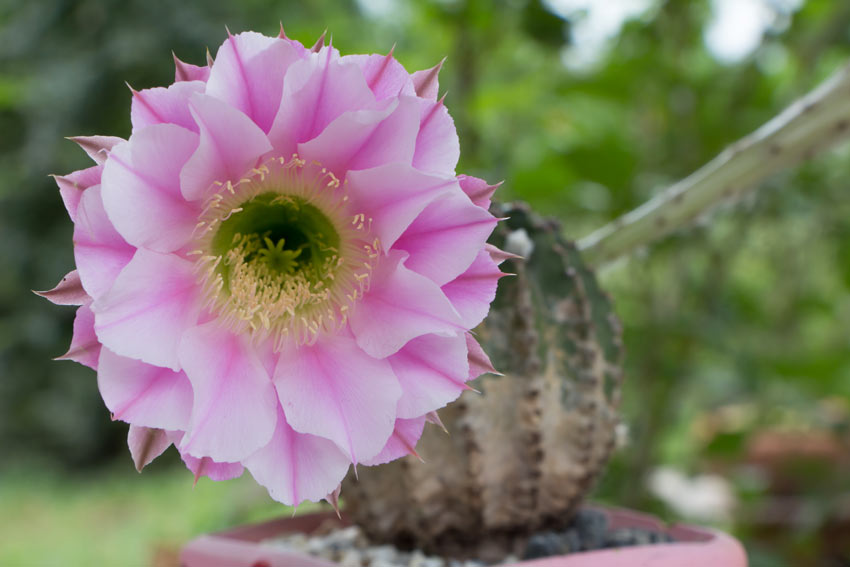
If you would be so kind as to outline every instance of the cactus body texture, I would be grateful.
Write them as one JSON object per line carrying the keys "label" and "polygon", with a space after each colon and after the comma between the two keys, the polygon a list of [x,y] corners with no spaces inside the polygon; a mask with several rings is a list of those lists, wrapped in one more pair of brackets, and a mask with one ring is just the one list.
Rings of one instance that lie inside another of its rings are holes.
{"label": "cactus body texture", "polygon": [[599,287],[592,272],[583,263],[575,246],[561,238],[558,224],[538,217],[522,205],[493,205],[496,216],[507,217],[492,236],[491,243],[508,251],[525,253],[525,260],[506,260],[502,270],[517,275],[503,279],[487,320],[475,332],[502,376],[486,375],[472,384],[481,394],[469,390],[439,414],[450,434],[428,425],[417,448],[424,462],[409,457],[377,468],[360,468],[358,481],[349,477],[342,491],[350,517],[374,540],[412,546],[450,556],[496,558],[518,550],[532,531],[565,525],[604,466],[614,446],[621,373],[621,330],[608,297]]}

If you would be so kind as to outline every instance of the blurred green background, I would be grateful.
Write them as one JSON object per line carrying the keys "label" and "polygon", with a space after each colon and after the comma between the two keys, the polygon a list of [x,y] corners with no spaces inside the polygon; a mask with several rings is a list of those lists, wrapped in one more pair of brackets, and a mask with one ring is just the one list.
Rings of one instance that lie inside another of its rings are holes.
{"label": "blurred green background", "polygon": [[[541,212],[561,218],[567,236],[578,238],[645,201],[661,188],[696,169],[729,144],[757,127],[850,60],[850,2],[827,0],[358,0],[287,2],[279,0],[0,0],[0,489],[0,565],[166,565],[180,544],[198,533],[285,513],[247,478],[220,485],[204,480],[192,491],[192,477],[171,454],[137,475],[125,448],[126,425],[111,422],[99,398],[93,371],[69,362],[51,362],[69,343],[73,309],[53,306],[28,292],[52,287],[73,265],[70,224],[49,173],[63,174],[89,165],[85,154],[64,136],[90,134],[129,135],[129,93],[124,81],[139,89],[172,82],[171,51],[197,65],[225,39],[225,24],[234,32],[250,29],[275,35],[282,20],[289,35],[310,45],[326,27],[342,52],[386,52],[395,44],[395,56],[411,70],[429,67],[448,54],[440,85],[460,131],[463,172],[505,182],[500,199],[525,198]],[[593,496],[597,500],[649,510],[666,518],[713,524],[732,531],[746,543],[752,566],[850,566],[850,175],[850,147],[845,144],[794,170],[775,176],[745,199],[601,272],[624,324],[627,349],[623,444]]]}

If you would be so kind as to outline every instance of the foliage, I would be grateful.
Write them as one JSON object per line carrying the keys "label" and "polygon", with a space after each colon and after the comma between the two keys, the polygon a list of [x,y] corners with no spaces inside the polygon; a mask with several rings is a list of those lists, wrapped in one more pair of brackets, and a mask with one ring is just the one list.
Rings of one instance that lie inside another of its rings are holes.
{"label": "foliage", "polygon": [[[13,566],[108,565],[174,565],[177,552],[185,541],[203,533],[225,530],[234,525],[267,520],[290,512],[268,498],[267,493],[248,477],[226,483],[216,483],[204,478],[192,490],[192,479],[181,470],[156,464],[143,475],[136,474],[129,462],[123,466],[110,466],[88,475],[82,475],[14,468],[0,474],[0,498],[12,513],[1,514],[0,525],[4,538],[0,551],[0,564]],[[308,512],[315,506],[308,505],[298,510]],[[47,536],[51,544],[44,545]]]}

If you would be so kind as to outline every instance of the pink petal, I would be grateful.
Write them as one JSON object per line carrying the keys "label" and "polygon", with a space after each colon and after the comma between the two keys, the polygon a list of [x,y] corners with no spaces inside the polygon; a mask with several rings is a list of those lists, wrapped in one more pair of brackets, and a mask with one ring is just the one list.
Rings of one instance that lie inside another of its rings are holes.
{"label": "pink petal", "polygon": [[334,443],[324,438],[296,432],[287,422],[283,411],[279,409],[276,429],[271,441],[263,448],[244,460],[244,463],[258,483],[266,487],[273,499],[288,505],[296,505],[305,500],[317,502],[326,497],[341,482],[349,467],[350,461],[337,447]]}
{"label": "pink petal", "polygon": [[92,307],[96,317],[95,330],[102,344],[117,354],[174,370],[180,369],[177,353],[180,339],[185,331],[197,322],[200,311],[198,286],[193,263],[176,256],[139,249],[124,270],[120,273],[111,289],[101,297],[97,298]]}
{"label": "pink petal", "polygon": [[218,462],[237,462],[269,443],[275,428],[277,399],[271,379],[247,337],[234,335],[214,320],[186,332],[180,347],[180,360],[195,392],[191,420],[180,448],[181,452],[197,457],[207,456]]}
{"label": "pink petal", "polygon": [[444,59],[436,65],[429,69],[414,72],[411,76],[417,96],[428,99],[436,100],[439,86],[438,81],[438,76],[445,59]]}
{"label": "pink petal", "polygon": [[88,303],[91,298],[85,293],[77,270],[73,270],[66,275],[62,279],[54,288],[44,291],[35,291],[36,294],[48,300],[57,305],[72,305],[79,306]]}
{"label": "pink petal", "polygon": [[415,447],[422,434],[426,418],[423,416],[411,419],[397,419],[395,425],[393,432],[381,452],[373,458],[363,462],[364,465],[371,466],[383,464],[408,455],[418,456],[415,450]]}
{"label": "pink petal", "polygon": [[172,443],[169,432],[159,429],[144,427],[131,424],[128,433],[128,445],[137,471],[141,472],[143,468],[164,452]]}
{"label": "pink petal", "polygon": [[180,176],[183,195],[189,200],[198,200],[211,195],[213,182],[224,183],[228,181],[237,182],[252,168],[256,166],[260,157],[272,148],[262,130],[246,115],[218,99],[206,95],[196,94],[190,100],[190,110],[200,129],[200,140],[198,148],[186,164]]}
{"label": "pink petal", "polygon": [[371,280],[370,289],[350,316],[350,326],[359,346],[369,354],[377,358],[384,358],[397,352],[410,340],[429,333],[452,335],[464,330],[459,316],[439,287],[427,278],[410,270],[403,265],[404,254],[392,253],[380,262]]}
{"label": "pink petal", "polygon": [[98,368],[98,387],[105,404],[112,413],[113,419],[125,421],[137,425],[166,429],[185,429],[189,421],[193,396],[191,386],[185,374],[117,355],[105,347],[101,352]]}
{"label": "pink petal", "polygon": [[76,222],[77,209],[81,199],[83,191],[93,186],[99,185],[103,168],[100,164],[86,169],[76,171],[64,176],[53,176],[60,190],[60,195],[72,221]]}
{"label": "pink petal", "polygon": [[414,85],[410,75],[403,66],[390,54],[385,56],[377,54],[369,55],[349,55],[341,58],[341,63],[354,63],[359,66],[369,87],[374,94],[377,100],[381,100],[402,95],[409,96],[416,96]]}
{"label": "pink petal", "polygon": [[475,205],[460,191],[445,196],[429,204],[396,242],[393,248],[410,252],[410,257],[404,264],[409,268],[429,278],[440,286],[449,282],[465,271],[475,259],[498,222],[489,212]]}
{"label": "pink petal", "polygon": [[485,373],[491,373],[501,375],[493,366],[489,358],[471,333],[466,333],[465,335],[468,353],[468,359],[469,373],[468,380],[472,380]]}
{"label": "pink petal", "polygon": [[334,51],[326,46],[318,53],[291,65],[285,77],[280,109],[268,134],[277,155],[288,156],[295,152],[298,143],[305,142],[317,136],[336,118],[346,111],[373,109],[375,105],[375,96],[369,88],[359,67],[354,64],[344,64],[334,57]]}
{"label": "pink petal", "polygon": [[[298,54],[303,57],[309,55],[310,51],[302,45],[299,41],[288,38],[285,33],[282,23],[281,24],[279,33],[277,37],[287,42],[295,48]],[[321,40],[324,41],[324,34],[322,34]]]}
{"label": "pink petal", "polygon": [[418,124],[418,109],[415,99],[404,98],[395,100],[384,110],[366,110],[346,112],[336,119],[318,136],[308,142],[298,145],[298,154],[307,161],[316,160],[339,177],[343,178],[347,170],[361,170],[393,162],[411,163],[413,155]]}
{"label": "pink petal", "polygon": [[421,101],[421,121],[419,133],[416,142],[416,150],[413,160],[413,166],[422,171],[436,172],[453,175],[460,155],[460,150],[458,137],[454,122],[442,102]]}
{"label": "pink petal", "polygon": [[489,209],[491,202],[491,197],[495,191],[501,184],[490,185],[485,181],[475,177],[464,175],[459,175],[458,180],[462,190],[467,194],[474,204],[485,209]]}
{"label": "pink petal", "polygon": [[314,53],[319,53],[322,49],[326,47],[325,43],[325,39],[327,34],[327,30],[322,32],[322,33],[314,44],[311,48],[310,51]]}
{"label": "pink petal", "polygon": [[94,299],[100,298],[113,284],[119,273],[129,262],[135,251],[118,233],[109,220],[104,209],[100,186],[95,186],[87,189],[81,196],[77,210],[73,237],[75,262],[84,290]]}
{"label": "pink petal", "polygon": [[218,462],[206,457],[197,458],[185,453],[181,452],[181,458],[187,467],[195,476],[196,482],[201,476],[205,476],[214,481],[222,481],[229,480],[240,477],[244,473],[244,468],[240,462]]}
{"label": "pink petal", "polygon": [[177,56],[173,54],[175,66],[175,82],[188,81],[199,81],[206,82],[210,73],[210,68],[207,66],[201,67],[181,61]]}
{"label": "pink petal", "polygon": [[397,401],[402,393],[388,361],[374,359],[360,350],[354,340],[346,336],[323,336],[315,344],[289,348],[282,353],[275,373],[274,380],[287,422],[296,431],[331,439],[356,464],[358,460],[372,457],[379,452],[392,431]]}
{"label": "pink petal", "polygon": [[133,97],[131,105],[131,119],[133,133],[147,126],[158,124],[175,124],[197,133],[198,127],[190,114],[189,105],[192,94],[204,92],[205,86],[203,82],[197,81],[176,82],[168,87],[159,87],[137,91],[133,90]]}
{"label": "pink petal", "polygon": [[170,252],[182,248],[190,239],[195,228],[200,210],[199,205],[187,203],[180,192],[180,172],[198,146],[198,135],[175,124],[156,124],[136,131],[127,143],[120,144],[114,148],[104,168],[101,187],[105,210],[116,229],[131,245],[161,252]]}
{"label": "pink petal", "polygon": [[465,383],[469,375],[466,340],[463,336],[445,337],[434,335],[425,335],[410,341],[398,352],[389,358],[392,368],[396,375],[403,392],[397,407],[397,416],[403,418],[414,418],[438,409],[453,401],[466,389]]}
{"label": "pink petal", "polygon": [[261,342],[254,342],[253,346],[266,371],[269,376],[273,376],[280,354],[275,349],[276,338],[271,337]]}
{"label": "pink petal", "polygon": [[339,503],[339,497],[340,497],[342,488],[340,483],[334,490],[324,497],[324,500],[330,504],[336,513],[337,517],[341,518]]}
{"label": "pink petal", "polygon": [[68,138],[78,144],[97,165],[104,165],[109,152],[115,145],[124,141],[122,138],[111,136],[79,136]]}
{"label": "pink petal", "polygon": [[438,414],[436,410],[428,413],[424,417],[427,422],[433,424],[441,428],[445,433],[449,433],[447,428],[443,423]]}
{"label": "pink petal", "polygon": [[442,195],[458,189],[457,181],[452,177],[441,177],[422,173],[403,163],[391,163],[366,170],[350,171],[347,177],[351,200],[351,210],[364,213],[367,219],[371,219],[371,230],[380,240],[383,251],[389,250],[398,238],[427,205]]}
{"label": "pink petal", "polygon": [[73,326],[73,337],[68,351],[56,360],[71,360],[97,370],[101,347],[94,331],[94,315],[88,305],[82,305],[77,310]]}
{"label": "pink petal", "polygon": [[514,259],[522,259],[522,256],[505,251],[498,248],[493,245],[489,243],[485,245],[485,249],[489,254],[491,258],[497,265],[501,265],[504,261]]}
{"label": "pink petal", "polygon": [[230,35],[218,51],[207,82],[206,94],[220,99],[250,117],[264,132],[268,132],[280,106],[284,75],[289,66],[300,59],[298,52],[290,43],[281,39],[267,37],[254,32],[246,32],[234,36]]}
{"label": "pink petal", "polygon": [[486,250],[482,250],[478,255],[468,270],[454,280],[442,286],[442,290],[460,315],[464,326],[469,329],[474,328],[485,318],[489,311],[490,305],[495,297],[498,280],[505,275],[499,269]]}

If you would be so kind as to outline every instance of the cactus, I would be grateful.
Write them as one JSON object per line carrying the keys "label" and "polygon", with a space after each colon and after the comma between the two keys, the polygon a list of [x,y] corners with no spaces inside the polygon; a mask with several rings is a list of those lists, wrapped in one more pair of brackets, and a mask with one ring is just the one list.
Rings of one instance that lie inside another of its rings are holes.
{"label": "cactus", "polygon": [[621,329],[608,296],[601,291],[592,272],[582,262],[576,247],[562,239],[557,223],[537,217],[525,205],[494,206],[496,216],[507,217],[491,238],[491,244],[510,249],[514,241],[526,241],[526,260],[507,260],[502,269],[516,275],[502,280],[488,320],[475,332],[503,376],[489,375],[473,382],[479,392],[465,391],[461,398],[439,413],[450,435],[435,427],[427,427],[417,449],[425,462],[410,457],[380,467],[359,469],[359,479],[347,478],[343,491],[348,514],[373,540],[415,547],[449,556],[494,559],[518,551],[533,530],[564,527],[604,466],[614,446],[621,375]]}
{"label": "cactus", "polygon": [[793,103],[778,115],[747,136],[737,141],[700,169],[669,187],[650,200],[580,240],[577,245],[585,257],[595,265],[601,265],[642,248],[665,235],[709,214],[718,204],[739,199],[745,192],[758,186],[765,179],[777,172],[811,159],[820,152],[827,150],[850,137],[850,65],[845,65],[820,85]]}

